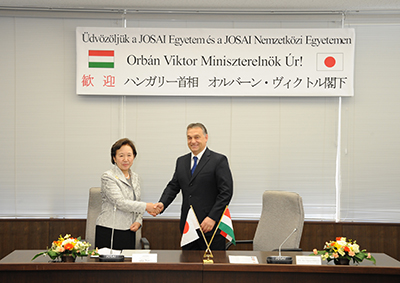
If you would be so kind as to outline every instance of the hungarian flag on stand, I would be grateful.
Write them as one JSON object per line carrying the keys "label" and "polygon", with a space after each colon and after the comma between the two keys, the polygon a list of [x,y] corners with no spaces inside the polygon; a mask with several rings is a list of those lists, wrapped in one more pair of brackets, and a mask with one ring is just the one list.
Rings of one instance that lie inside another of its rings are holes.
{"label": "hungarian flag on stand", "polygon": [[188,212],[186,221],[184,229],[181,240],[181,247],[190,243],[198,239],[199,237],[196,230],[200,228],[199,224],[192,207],[191,207]]}
{"label": "hungarian flag on stand", "polygon": [[220,230],[220,234],[235,245],[237,245],[236,244],[233,227],[230,212],[227,206],[221,219],[220,223],[218,227],[221,231]]}

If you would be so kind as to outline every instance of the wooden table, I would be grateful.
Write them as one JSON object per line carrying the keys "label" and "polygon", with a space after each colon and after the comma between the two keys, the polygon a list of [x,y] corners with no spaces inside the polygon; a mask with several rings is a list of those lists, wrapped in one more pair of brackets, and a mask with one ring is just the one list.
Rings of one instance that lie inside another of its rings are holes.
{"label": "wooden table", "polygon": [[[235,251],[234,251],[230,251],[225,255],[214,252],[214,259],[215,263],[211,265],[204,265],[203,278],[203,282],[246,282],[250,283],[257,282],[276,282],[283,283],[304,282],[308,283],[312,282],[325,283],[352,282],[373,282],[380,283],[395,282],[400,283],[400,262],[385,254],[379,253],[372,253],[377,261],[376,266],[370,261],[365,260],[359,265],[352,264],[348,266],[335,266],[333,262],[328,263],[324,260],[322,265],[296,265],[296,255],[310,255],[312,252],[285,252],[281,254],[284,256],[292,256],[293,260],[293,264],[266,264],[266,257],[273,255],[277,255],[276,252]],[[227,264],[228,255],[245,255],[256,255],[260,264],[250,265]]]}
{"label": "wooden table", "polygon": [[[203,282],[287,282],[316,282],[320,283],[341,282],[400,282],[400,262],[384,254],[378,253],[373,254],[377,261],[376,267],[371,261],[365,261],[359,265],[339,266],[324,262],[322,266],[296,265],[296,255],[309,255],[311,252],[285,252],[281,255],[293,257],[293,264],[288,265],[282,264],[266,264],[267,256],[276,255],[276,252],[241,251],[214,251],[214,264],[203,264],[203,251],[161,250],[150,251],[157,254],[157,263],[132,263],[128,257],[124,262],[99,262],[97,258],[78,258],[75,263],[59,263],[49,262],[49,257],[39,257],[35,261],[31,261],[32,256],[42,251],[34,250],[17,250],[0,260],[0,282],[72,282],[76,283],[83,282],[87,283],[96,282],[118,283],[123,282],[165,282],[188,282],[192,283]],[[236,255],[257,256],[259,264],[229,264],[229,255]]]}

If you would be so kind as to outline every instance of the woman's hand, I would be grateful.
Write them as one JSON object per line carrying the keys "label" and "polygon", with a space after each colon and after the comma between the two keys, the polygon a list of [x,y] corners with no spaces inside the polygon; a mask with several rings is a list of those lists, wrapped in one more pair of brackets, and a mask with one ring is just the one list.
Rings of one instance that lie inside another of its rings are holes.
{"label": "woman's hand", "polygon": [[147,203],[146,206],[146,211],[151,215],[155,217],[157,215],[162,211],[164,207],[162,203],[152,204],[154,203]]}
{"label": "woman's hand", "polygon": [[137,222],[133,222],[135,223],[131,224],[130,229],[132,232],[136,232],[141,226],[141,224]]}

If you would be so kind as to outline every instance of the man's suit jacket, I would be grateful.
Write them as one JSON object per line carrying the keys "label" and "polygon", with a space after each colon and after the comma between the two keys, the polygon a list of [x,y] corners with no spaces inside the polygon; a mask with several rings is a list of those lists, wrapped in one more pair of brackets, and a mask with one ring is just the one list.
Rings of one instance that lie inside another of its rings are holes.
{"label": "man's suit jacket", "polygon": [[207,148],[206,149],[197,166],[192,176],[191,173],[191,153],[182,156],[177,159],[175,171],[172,179],[168,184],[159,200],[164,204],[164,210],[170,205],[180,191],[182,192],[182,201],[180,225],[181,234],[183,231],[188,211],[191,204],[200,224],[207,216],[215,220],[217,225],[225,208],[229,203],[232,197],[233,191],[233,183],[232,176],[226,156],[212,151]]}

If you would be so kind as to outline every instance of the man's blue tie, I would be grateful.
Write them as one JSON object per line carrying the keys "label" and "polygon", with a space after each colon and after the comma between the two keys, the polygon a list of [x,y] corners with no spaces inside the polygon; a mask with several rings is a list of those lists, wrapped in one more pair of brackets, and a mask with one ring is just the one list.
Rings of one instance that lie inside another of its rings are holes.
{"label": "man's blue tie", "polygon": [[191,171],[192,176],[194,172],[197,165],[197,160],[199,159],[195,156],[193,157],[194,161],[194,164],[191,170]]}

